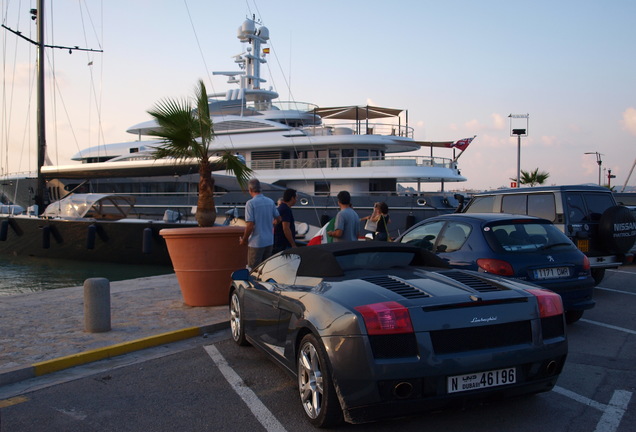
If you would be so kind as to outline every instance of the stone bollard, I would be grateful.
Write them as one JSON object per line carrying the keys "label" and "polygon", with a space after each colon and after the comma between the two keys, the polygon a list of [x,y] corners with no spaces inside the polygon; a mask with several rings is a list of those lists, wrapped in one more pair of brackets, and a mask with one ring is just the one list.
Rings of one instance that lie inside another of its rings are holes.
{"label": "stone bollard", "polygon": [[110,285],[108,279],[102,278],[91,278],[84,281],[84,311],[85,331],[94,333],[101,332],[111,331],[110,291]]}

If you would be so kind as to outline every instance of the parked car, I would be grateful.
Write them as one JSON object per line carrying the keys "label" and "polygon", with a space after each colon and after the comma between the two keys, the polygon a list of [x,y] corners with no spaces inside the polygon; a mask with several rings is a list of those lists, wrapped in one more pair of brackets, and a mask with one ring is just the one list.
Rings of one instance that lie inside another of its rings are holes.
{"label": "parked car", "polygon": [[618,205],[612,192],[605,187],[584,185],[566,185],[564,186],[548,186],[495,190],[474,195],[462,211],[466,213],[501,212],[535,216],[544,218],[552,222],[571,239],[578,248],[588,256],[596,284],[600,283],[604,276],[606,268],[617,268],[622,264],[631,262],[630,250],[636,240],[636,220],[633,215],[626,207]]}
{"label": "parked car", "polygon": [[244,269],[234,272],[230,293],[230,318],[232,338],[240,345],[252,344],[262,350],[296,379],[300,401],[307,418],[314,426],[325,427],[345,421],[357,423],[410,414],[476,399],[522,395],[548,391],[556,384],[567,354],[567,343],[561,298],[553,292],[525,283],[488,274],[447,268],[439,258],[419,247],[396,243],[371,241],[333,243],[289,249],[273,256],[251,271]]}
{"label": "parked car", "polygon": [[584,310],[594,307],[593,293],[594,283],[590,270],[589,260],[566,236],[547,220],[526,216],[503,214],[466,214],[458,213],[429,218],[410,228],[396,241],[421,247],[434,253],[454,268],[485,272],[526,281],[556,292],[562,297],[567,322],[572,323],[581,318]]}
{"label": "parked car", "polygon": [[[634,242],[634,243],[629,252],[628,251],[629,257],[629,263],[633,263],[635,262],[636,252],[636,242]],[[636,220],[636,206],[628,205],[624,206],[629,209],[629,210],[632,214],[635,220]]]}

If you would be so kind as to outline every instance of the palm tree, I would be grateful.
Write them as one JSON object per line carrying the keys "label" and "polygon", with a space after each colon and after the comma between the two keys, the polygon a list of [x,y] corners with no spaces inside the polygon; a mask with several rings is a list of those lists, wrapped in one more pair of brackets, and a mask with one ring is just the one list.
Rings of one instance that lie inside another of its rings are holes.
{"label": "palm tree", "polygon": [[[195,91],[195,107],[191,106],[190,99],[163,99],[147,112],[154,118],[160,128],[149,135],[160,137],[162,144],[155,150],[154,157],[158,159],[169,157],[182,161],[193,158],[197,160],[199,172],[199,190],[197,206],[195,217],[199,226],[204,227],[213,226],[216,218],[216,212],[214,200],[214,179],[212,175],[212,165],[209,159],[210,148],[214,137],[213,122],[210,116],[206,87],[201,79]],[[230,151],[223,151],[219,163],[225,166],[227,171],[234,174],[243,190],[253,171],[245,165],[237,155],[233,155]]]}
{"label": "palm tree", "polygon": [[[534,171],[530,172],[525,171],[521,169],[521,176],[519,180],[520,184],[534,186],[538,184],[540,185],[544,183],[549,178],[550,174],[546,172],[539,172],[537,167]],[[511,178],[511,180],[516,181],[516,178]]]}

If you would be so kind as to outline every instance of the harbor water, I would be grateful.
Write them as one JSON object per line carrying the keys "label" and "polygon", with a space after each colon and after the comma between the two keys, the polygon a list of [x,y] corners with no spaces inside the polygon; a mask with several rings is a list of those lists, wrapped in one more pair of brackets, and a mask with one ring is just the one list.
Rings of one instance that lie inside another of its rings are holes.
{"label": "harbor water", "polygon": [[102,277],[112,281],[124,280],[173,273],[172,267],[161,266],[84,262],[26,257],[10,257],[2,256],[0,260],[0,297],[33,292],[78,286],[82,286],[85,280],[91,278]]}

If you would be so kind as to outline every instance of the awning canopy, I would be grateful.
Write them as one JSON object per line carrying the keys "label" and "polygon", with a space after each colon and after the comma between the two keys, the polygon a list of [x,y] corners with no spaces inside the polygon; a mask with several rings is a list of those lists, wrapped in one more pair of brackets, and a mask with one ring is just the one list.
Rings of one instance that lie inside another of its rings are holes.
{"label": "awning canopy", "polygon": [[314,112],[319,115],[324,119],[364,120],[371,119],[391,117],[396,117],[404,110],[400,109],[388,108],[369,106],[343,106],[339,107],[327,107],[317,108]]}

